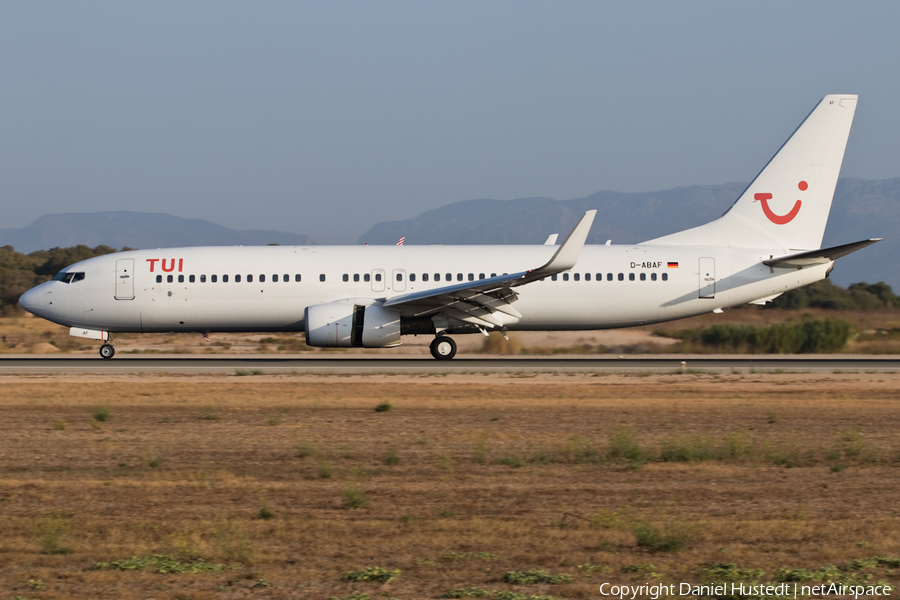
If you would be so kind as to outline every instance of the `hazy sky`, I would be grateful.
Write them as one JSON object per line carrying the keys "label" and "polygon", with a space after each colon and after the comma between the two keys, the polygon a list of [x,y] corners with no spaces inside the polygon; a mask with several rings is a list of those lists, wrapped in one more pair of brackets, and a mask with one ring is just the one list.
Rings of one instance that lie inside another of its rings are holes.
{"label": "hazy sky", "polygon": [[20,227],[47,213],[111,210],[155,211],[208,219],[230,227],[277,229],[309,234],[322,243],[352,242],[375,222],[409,218],[431,208],[470,198],[581,197],[600,190],[651,191],[683,185],[749,181],[826,93],[859,93],[861,98],[842,174],[874,179],[900,177],[900,39],[898,2],[438,2],[156,2],[140,4],[128,2],[4,2],[0,13],[0,227]]}

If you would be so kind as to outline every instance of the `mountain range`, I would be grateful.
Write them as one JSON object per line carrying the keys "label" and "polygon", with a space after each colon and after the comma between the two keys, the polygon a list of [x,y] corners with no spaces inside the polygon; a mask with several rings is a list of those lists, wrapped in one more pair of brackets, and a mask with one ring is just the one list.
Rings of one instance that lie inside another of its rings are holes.
{"label": "mountain range", "polygon": [[[560,201],[543,197],[508,200],[480,199],[455,202],[406,220],[377,223],[357,240],[362,244],[394,244],[403,236],[406,244],[542,244],[552,232],[564,236],[587,209],[599,209],[587,243],[636,243],[709,222],[724,213],[746,187],[745,182],[716,185],[688,186],[653,192],[629,193],[602,191],[586,197]],[[235,230],[201,219],[188,219],[161,213],[111,211],[95,213],[49,214],[20,229],[0,229],[0,246],[11,245],[21,252],[78,245],[142,248],[218,245],[314,244],[309,235],[263,230]],[[823,243],[826,247],[874,237],[885,237],[882,242],[838,260],[831,279],[843,286],[859,281],[887,283],[900,290],[900,264],[891,258],[900,254],[900,211],[900,179],[872,180],[845,178],[839,180]]]}
{"label": "mountain range", "polygon": [[[616,244],[636,243],[700,225],[720,217],[746,188],[747,183],[728,183],[720,185],[687,186],[656,192],[628,193],[604,191],[581,198],[560,201],[542,197],[503,201],[487,199],[461,201],[425,212],[409,220],[378,223],[359,238],[359,243],[392,244],[405,235],[405,244],[541,244],[553,233],[567,234],[586,210],[599,209],[587,243],[602,244],[609,240]],[[830,246],[877,237],[885,238],[882,242],[838,260],[831,279],[842,286],[859,281],[887,283],[897,290],[900,285],[900,263],[891,259],[900,253],[900,208],[900,178],[877,180],[842,178],[838,182],[823,244]]]}
{"label": "mountain range", "polygon": [[203,219],[189,219],[162,213],[146,213],[126,211],[108,211],[92,213],[69,213],[46,215],[21,229],[0,229],[0,246],[10,245],[20,252],[26,253],[54,247],[67,247],[81,244],[93,247],[104,245],[119,249],[126,246],[134,249],[149,248],[220,245],[265,245],[269,244],[306,245],[313,241],[307,235],[265,230],[239,230],[231,229]]}

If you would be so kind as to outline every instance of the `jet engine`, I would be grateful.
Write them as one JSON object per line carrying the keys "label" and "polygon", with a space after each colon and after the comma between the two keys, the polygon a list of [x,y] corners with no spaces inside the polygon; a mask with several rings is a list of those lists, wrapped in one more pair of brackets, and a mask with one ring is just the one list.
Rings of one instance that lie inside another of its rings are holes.
{"label": "jet engine", "polygon": [[347,300],[310,306],[305,309],[305,323],[306,343],[311,346],[326,347],[355,347],[378,348],[397,346],[401,344],[401,320],[399,311],[384,308],[380,305],[364,299]]}

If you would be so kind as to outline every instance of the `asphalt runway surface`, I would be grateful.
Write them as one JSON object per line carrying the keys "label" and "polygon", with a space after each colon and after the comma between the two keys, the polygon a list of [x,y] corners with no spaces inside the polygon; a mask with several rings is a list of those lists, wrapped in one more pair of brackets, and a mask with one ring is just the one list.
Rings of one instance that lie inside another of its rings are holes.
{"label": "asphalt runway surface", "polygon": [[0,357],[0,374],[10,375],[47,374],[216,374],[235,375],[289,373],[308,374],[437,373],[476,373],[637,372],[774,372],[871,373],[900,372],[900,358],[873,356],[618,356],[503,357],[461,356],[449,361],[438,361],[428,356],[393,356],[221,355],[188,356],[180,355],[120,355],[110,360],[90,355],[7,355]]}

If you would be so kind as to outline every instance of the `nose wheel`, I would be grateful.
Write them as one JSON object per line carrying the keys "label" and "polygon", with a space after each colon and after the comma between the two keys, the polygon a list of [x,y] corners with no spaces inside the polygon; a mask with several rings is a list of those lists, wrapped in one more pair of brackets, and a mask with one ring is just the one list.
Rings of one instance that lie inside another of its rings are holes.
{"label": "nose wheel", "polygon": [[99,352],[101,357],[104,359],[111,359],[115,353],[115,349],[112,345],[108,344],[103,344],[100,348]]}
{"label": "nose wheel", "polygon": [[456,355],[457,349],[457,344],[450,337],[441,336],[435,338],[430,345],[430,350],[433,357],[439,360],[450,360]]}

